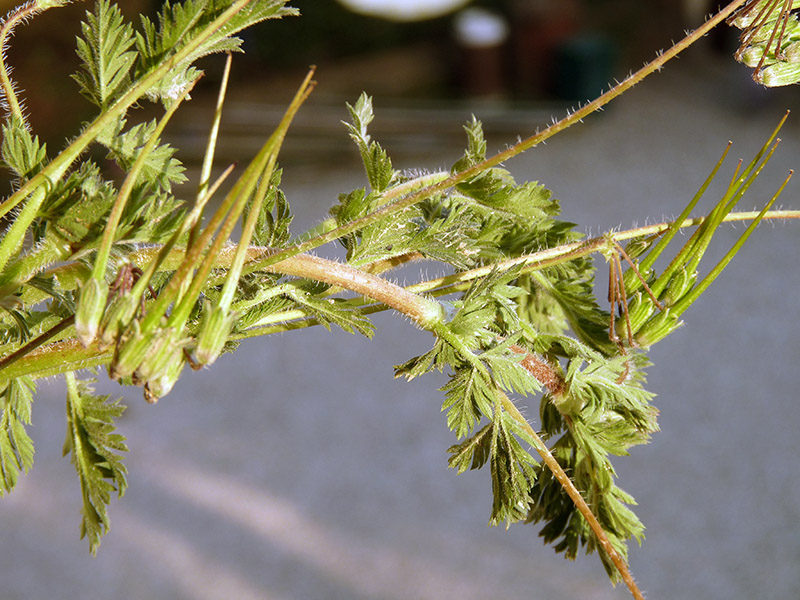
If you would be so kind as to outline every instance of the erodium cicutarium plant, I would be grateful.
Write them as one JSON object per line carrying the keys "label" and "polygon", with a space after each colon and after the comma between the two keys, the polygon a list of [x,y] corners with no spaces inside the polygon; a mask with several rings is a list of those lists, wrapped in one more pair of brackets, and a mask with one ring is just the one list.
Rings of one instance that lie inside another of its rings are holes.
{"label": "erodium cicutarium plant", "polygon": [[[79,477],[83,500],[81,528],[94,554],[109,526],[109,500],[126,492],[125,440],[114,424],[125,408],[120,401],[93,394],[92,379],[96,370],[126,385],[141,386],[145,400],[154,404],[194,369],[208,366],[243,339],[321,325],[371,337],[373,312],[391,310],[433,335],[432,349],[397,366],[394,376],[412,379],[434,370],[449,374],[442,391],[446,422],[456,438],[449,450],[449,465],[459,472],[486,467],[493,491],[490,524],[536,523],[544,540],[569,557],[596,551],[613,581],[623,580],[637,599],[642,596],[627,566],[627,541],[643,539],[643,525],[631,509],[634,499],[619,486],[611,459],[646,441],[658,430],[657,411],[644,384],[649,350],[681,325],[684,313],[718,276],[762,219],[797,218],[800,212],[771,210],[791,175],[776,184],[774,197],[758,212],[736,212],[736,207],[777,147],[781,121],[752,159],[727,172],[728,186],[707,216],[690,216],[723,165],[727,149],[677,220],[587,238],[559,217],[559,204],[543,182],[516,182],[502,163],[568,128],[637,84],[724,20],[742,30],[737,58],[754,69],[754,79],[768,87],[800,81],[800,30],[791,0],[737,0],[647,65],[564,118],[490,157],[478,118],[465,124],[466,152],[449,170],[400,172],[368,130],[373,117],[372,99],[364,94],[349,106],[346,127],[364,162],[364,187],[331,194],[339,200],[315,228],[299,234],[291,231],[292,210],[282,190],[278,155],[293,118],[314,88],[311,70],[270,136],[225,194],[218,192],[231,167],[213,182],[210,175],[225,93],[225,75],[194,202],[178,201],[172,188],[186,179],[175,149],[161,141],[162,132],[203,73],[193,64],[203,56],[240,51],[239,32],[255,23],[298,14],[282,0],[188,0],[164,5],[156,19],[129,23],[109,0],[99,0],[86,14],[76,46],[82,67],[73,76],[79,92],[95,107],[95,117],[55,152],[41,143],[31,127],[3,52],[0,75],[5,109],[0,156],[14,183],[0,204],[4,228],[0,248],[0,494],[11,493],[21,473],[32,467],[34,450],[28,433],[38,378],[63,374],[67,390],[65,446]],[[748,223],[735,245],[700,278],[697,267],[721,222]],[[42,11],[66,5],[67,0],[35,0],[13,10],[0,26],[0,43],[5,52],[15,28]],[[394,268],[421,259],[442,263],[450,274],[401,286],[388,278]],[[163,106],[163,115],[153,121],[131,122],[130,108],[145,101]],[[595,262],[609,265],[609,296],[594,296]],[[110,180],[87,150],[101,148],[123,175]],[[520,397],[539,398],[539,415],[522,415],[516,403]],[[345,260],[324,257],[329,243],[345,247]],[[658,271],[655,259],[671,256]],[[677,243],[679,230],[691,232]]]}

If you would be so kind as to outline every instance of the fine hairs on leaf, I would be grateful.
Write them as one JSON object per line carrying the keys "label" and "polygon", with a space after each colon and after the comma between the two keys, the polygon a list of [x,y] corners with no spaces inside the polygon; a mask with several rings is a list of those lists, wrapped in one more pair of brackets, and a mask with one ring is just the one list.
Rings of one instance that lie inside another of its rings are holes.
{"label": "fine hairs on leaf", "polygon": [[[484,468],[492,491],[488,524],[536,523],[542,540],[569,558],[596,551],[612,582],[623,581],[635,599],[643,596],[628,567],[628,541],[643,542],[644,525],[633,511],[635,499],[620,487],[615,463],[660,430],[652,393],[645,388],[649,349],[691,318],[689,308],[723,270],[763,219],[800,218],[800,212],[772,210],[791,173],[758,212],[734,211],[776,150],[782,120],[750,162],[735,167],[730,183],[707,216],[690,217],[722,167],[727,150],[676,221],[585,237],[574,224],[560,219],[560,203],[540,181],[518,182],[503,164],[580,121],[647,77],[726,19],[743,31],[738,59],[754,68],[754,78],[768,86],[800,80],[795,3],[781,0],[735,0],[646,66],[552,125],[491,156],[478,115],[464,124],[465,152],[448,170],[398,169],[368,128],[380,114],[366,93],[347,106],[342,136],[349,135],[363,163],[363,181],[352,190],[330,190],[337,201],[320,223],[305,233],[293,231],[293,200],[281,190],[284,163],[277,160],[294,118],[314,88],[312,67],[272,133],[225,194],[218,193],[233,167],[211,183],[210,175],[228,77],[223,82],[195,200],[176,198],[174,187],[188,180],[175,148],[163,142],[160,135],[202,74],[196,60],[211,54],[241,51],[240,32],[256,23],[298,14],[283,0],[187,0],[163,3],[156,17],[128,21],[112,0],[98,0],[86,13],[75,45],[81,64],[72,80],[97,114],[55,153],[43,144],[26,119],[4,56],[0,57],[0,83],[7,105],[0,131],[0,164],[13,180],[0,207],[6,225],[0,243],[0,496],[10,493],[33,464],[34,450],[29,431],[37,378],[63,374],[67,389],[65,449],[78,475],[82,501],[80,532],[94,555],[110,526],[110,501],[127,491],[126,443],[116,424],[126,407],[107,396],[97,396],[77,372],[100,367],[121,384],[140,387],[145,400],[155,404],[195,369],[211,365],[222,352],[233,352],[241,340],[320,325],[370,337],[380,328],[370,315],[389,309],[432,335],[431,349],[395,367],[395,376],[413,379],[432,371],[447,373],[440,406],[455,440],[448,450],[448,465],[459,474]],[[750,224],[726,254],[701,280],[698,267],[720,224],[739,220]],[[0,43],[7,45],[13,28],[42,10],[56,9],[65,2],[40,0],[16,8],[0,25]],[[393,269],[422,260],[436,263],[443,275],[401,286],[392,279]],[[610,267],[609,296],[595,294],[596,265],[604,259]],[[165,112],[151,120],[137,121],[131,109],[150,100]],[[325,256],[335,242],[346,249],[344,259]],[[106,157],[117,177],[101,167],[96,150]],[[537,415],[524,415],[520,403],[539,408]],[[694,230],[680,244],[679,230]],[[655,259],[672,255],[663,269]]]}

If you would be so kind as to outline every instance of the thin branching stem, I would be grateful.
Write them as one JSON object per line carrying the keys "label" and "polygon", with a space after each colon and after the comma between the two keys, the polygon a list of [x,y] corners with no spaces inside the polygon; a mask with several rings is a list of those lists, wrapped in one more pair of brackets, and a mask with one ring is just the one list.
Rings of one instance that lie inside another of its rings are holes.
{"label": "thin branching stem", "polygon": [[15,8],[2,22],[0,29],[0,87],[2,91],[2,97],[7,106],[8,112],[18,118],[20,122],[25,122],[24,114],[17,96],[14,84],[10,78],[10,69],[6,63],[6,55],[9,39],[12,35],[15,27],[43,10],[37,2],[31,2]]}

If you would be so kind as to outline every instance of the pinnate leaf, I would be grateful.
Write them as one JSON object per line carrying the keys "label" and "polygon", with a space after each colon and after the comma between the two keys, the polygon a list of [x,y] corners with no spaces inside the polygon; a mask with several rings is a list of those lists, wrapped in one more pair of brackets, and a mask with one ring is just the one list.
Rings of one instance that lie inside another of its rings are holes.
{"label": "pinnate leaf", "polygon": [[32,379],[28,377],[20,377],[6,382],[4,387],[0,393],[0,436],[0,497],[10,492],[16,485],[20,471],[27,471],[33,466],[34,452],[33,443],[25,428],[31,421],[31,410],[35,385]]}
{"label": "pinnate leaf", "polygon": [[83,502],[81,529],[81,537],[88,537],[90,551],[95,554],[100,544],[100,539],[110,527],[110,520],[107,509],[114,491],[120,498],[127,489],[126,469],[122,462],[121,454],[128,451],[124,437],[116,432],[114,420],[122,414],[125,408],[118,400],[109,401],[109,396],[95,396],[89,383],[77,380],[72,372],[66,375],[67,385],[67,435],[63,450],[64,455],[71,454],[71,459],[80,480]]}

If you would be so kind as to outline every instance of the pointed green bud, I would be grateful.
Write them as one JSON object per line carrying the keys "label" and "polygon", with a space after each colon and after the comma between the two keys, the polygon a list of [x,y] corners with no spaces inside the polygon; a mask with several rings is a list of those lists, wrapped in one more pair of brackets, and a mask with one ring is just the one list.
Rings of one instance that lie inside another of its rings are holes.
{"label": "pointed green bud", "polygon": [[794,84],[800,82],[800,64],[784,62],[778,62],[763,69],[758,75],[758,81],[767,87],[776,87]]}
{"label": "pointed green bud", "polygon": [[233,314],[219,306],[212,307],[210,302],[206,301],[203,312],[203,316],[196,340],[196,346],[193,353],[195,362],[198,366],[193,368],[212,364],[220,355],[230,333],[234,318]]}
{"label": "pointed green bud", "polygon": [[796,41],[789,44],[784,50],[783,55],[786,62],[793,63],[800,63],[800,41]]}
{"label": "pointed green bud", "polygon": [[[761,61],[765,51],[765,45],[755,45],[746,47],[738,56],[739,61],[751,68],[756,68]],[[763,65],[775,64],[775,59],[768,56]]]}
{"label": "pointed green bud", "polygon": [[799,23],[793,16],[786,20],[775,20],[767,22],[763,25],[754,33],[748,36],[747,40],[750,44],[755,45],[767,44],[772,40],[773,44],[777,39],[790,40],[795,36],[798,30]]}
{"label": "pointed green bud", "polygon": [[119,341],[115,355],[108,367],[109,376],[113,379],[119,379],[126,376],[132,375],[143,361],[152,348],[153,332],[142,332],[138,321],[134,320],[122,336]]}
{"label": "pointed green bud", "polygon": [[133,319],[139,306],[139,301],[131,295],[127,294],[115,299],[108,308],[101,323],[100,330],[100,343],[101,347],[108,347],[114,344],[122,333],[126,329]]}
{"label": "pointed green bud", "polygon": [[665,293],[661,299],[665,306],[669,307],[675,304],[684,296],[691,291],[695,284],[697,279],[697,271],[689,273],[684,267],[674,274],[666,288]]}
{"label": "pointed green bud", "polygon": [[75,324],[77,335],[84,347],[88,347],[96,338],[100,322],[104,312],[109,292],[108,285],[103,281],[90,277],[83,285],[75,315]]}
{"label": "pointed green bud", "polygon": [[[628,308],[628,318],[630,321],[631,330],[635,334],[654,313],[657,310],[650,296],[643,291],[638,291],[629,303]],[[623,339],[627,338],[627,322],[624,318],[616,320],[617,335]]]}
{"label": "pointed green bud", "polygon": [[624,272],[622,281],[625,286],[626,293],[629,297],[643,288],[642,281],[639,276],[651,285],[652,281],[651,275],[654,271],[650,270],[643,272],[639,271],[638,275],[634,269],[630,268]]}
{"label": "pointed green bud", "polygon": [[675,330],[684,324],[678,317],[673,315],[668,307],[665,311],[659,313],[645,324],[635,336],[636,341],[641,348],[646,349],[665,338]]}
{"label": "pointed green bud", "polygon": [[145,382],[144,389],[144,397],[147,402],[152,404],[156,402],[162,397],[169,393],[179,378],[186,361],[183,351],[172,353],[170,359],[158,376]]}
{"label": "pointed green bud", "polygon": [[625,250],[629,258],[634,259],[640,257],[651,248],[655,242],[655,239],[651,237],[644,237],[640,238],[637,238],[628,242],[625,246]]}
{"label": "pointed green bud", "polygon": [[139,380],[147,382],[159,379],[171,368],[176,356],[183,356],[183,352],[189,340],[171,327],[157,329],[151,339],[151,348],[138,367],[135,374]]}

